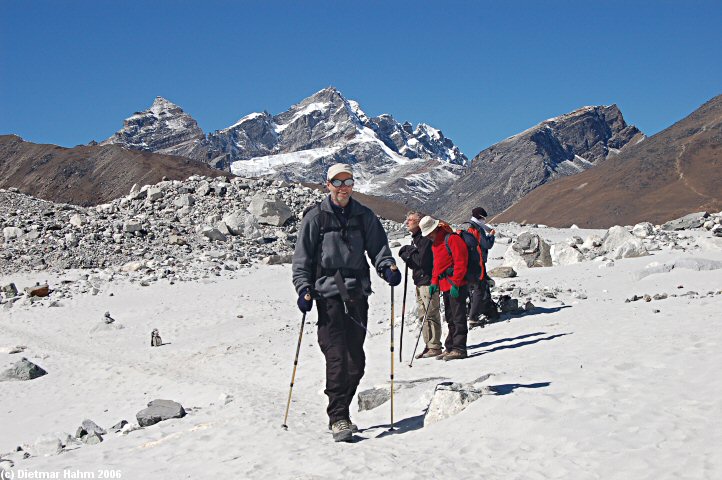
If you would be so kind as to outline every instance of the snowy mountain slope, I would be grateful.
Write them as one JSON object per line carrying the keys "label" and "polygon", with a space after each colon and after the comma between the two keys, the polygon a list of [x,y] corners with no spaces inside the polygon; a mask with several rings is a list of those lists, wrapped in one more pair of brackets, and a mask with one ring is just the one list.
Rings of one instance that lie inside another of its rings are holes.
{"label": "snowy mountain slope", "polygon": [[[423,124],[412,130],[410,124],[399,125],[389,114],[371,118],[363,112],[357,102],[347,100],[335,88],[327,88],[306,99],[285,112],[274,117],[272,123],[278,139],[273,153],[232,162],[231,171],[239,175],[268,175],[293,181],[322,182],[324,173],[329,164],[337,162],[353,163],[358,182],[356,190],[366,193],[377,194],[404,201],[424,201],[435,189],[444,187],[456,179],[468,159],[440,131]],[[419,188],[420,182],[414,180],[417,175],[427,177],[426,182]],[[409,185],[401,183],[399,179],[410,179]]]}

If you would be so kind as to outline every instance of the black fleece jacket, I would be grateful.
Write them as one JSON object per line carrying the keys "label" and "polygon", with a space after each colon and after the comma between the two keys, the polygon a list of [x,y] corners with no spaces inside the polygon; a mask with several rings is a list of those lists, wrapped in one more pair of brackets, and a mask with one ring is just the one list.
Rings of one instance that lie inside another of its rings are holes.
{"label": "black fleece jacket", "polygon": [[413,281],[416,286],[427,286],[431,284],[433,265],[432,242],[429,238],[422,236],[420,230],[412,234],[412,244],[402,247],[399,252],[400,256],[412,270]]}

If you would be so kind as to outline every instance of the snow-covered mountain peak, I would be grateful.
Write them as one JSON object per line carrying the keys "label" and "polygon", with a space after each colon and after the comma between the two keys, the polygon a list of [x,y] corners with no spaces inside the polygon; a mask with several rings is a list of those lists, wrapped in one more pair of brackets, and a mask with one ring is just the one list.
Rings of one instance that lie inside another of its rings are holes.
{"label": "snow-covered mountain peak", "polygon": [[244,116],[229,127],[205,135],[195,121],[177,105],[162,97],[156,97],[150,108],[137,113],[125,120],[123,129],[104,142],[120,144],[128,148],[187,156],[242,175],[257,176],[267,175],[292,180],[315,182],[323,179],[324,172],[330,163],[343,162],[356,164],[359,190],[407,199],[423,200],[435,190],[455,181],[467,159],[441,131],[425,124],[418,125],[415,130],[409,122],[401,124],[389,114],[372,117],[365,113],[357,101],[349,100],[335,87],[329,86],[310,95],[283,112],[273,115],[267,112],[255,112]]}
{"label": "snow-covered mountain peak", "polygon": [[154,100],[153,103],[148,111],[158,116],[165,114],[182,112],[183,114],[183,110],[177,105],[161,96],[157,96]]}
{"label": "snow-covered mountain peak", "polygon": [[439,130],[432,127],[424,123],[420,123],[414,131],[414,135],[418,137],[423,136],[427,136],[431,139],[435,140],[440,141],[444,139],[443,133]]}

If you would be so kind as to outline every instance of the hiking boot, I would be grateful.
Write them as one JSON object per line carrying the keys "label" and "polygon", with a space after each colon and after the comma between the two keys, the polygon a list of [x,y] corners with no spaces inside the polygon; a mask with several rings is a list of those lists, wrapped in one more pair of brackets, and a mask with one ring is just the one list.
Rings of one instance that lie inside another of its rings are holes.
{"label": "hiking boot", "polygon": [[[353,433],[358,433],[359,431],[359,429],[357,425],[351,422],[351,429]],[[331,430],[332,430],[332,426],[329,422],[328,429]],[[350,420],[349,421],[350,423]]]}
{"label": "hiking boot", "polygon": [[436,360],[443,360],[445,356],[449,354],[451,352],[447,351],[442,353],[435,357]]}
{"label": "hiking boot", "polygon": [[422,358],[428,358],[437,357],[441,355],[442,355],[442,351],[439,349],[428,349],[422,356]]}
{"label": "hiking boot", "polygon": [[335,442],[347,442],[351,441],[353,433],[352,429],[352,425],[350,421],[346,419],[335,421],[331,427],[332,433],[333,438]]}
{"label": "hiking boot", "polygon": [[452,350],[452,351],[444,356],[444,361],[447,361],[459,359],[463,359],[467,358],[467,354],[466,351],[454,350]]}
{"label": "hiking boot", "polygon": [[424,350],[420,353],[418,354],[413,358],[418,359],[424,358],[424,356],[429,350],[428,348],[424,348]]}

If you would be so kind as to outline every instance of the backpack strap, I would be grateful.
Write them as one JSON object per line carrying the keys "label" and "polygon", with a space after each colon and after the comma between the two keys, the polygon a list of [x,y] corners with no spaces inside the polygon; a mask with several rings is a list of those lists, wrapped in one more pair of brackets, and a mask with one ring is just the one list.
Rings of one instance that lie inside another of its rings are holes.
{"label": "backpack strap", "polygon": [[451,279],[454,273],[453,262],[453,255],[449,245],[449,238],[454,233],[448,233],[445,235],[444,242],[445,246],[449,255],[452,259],[452,266],[447,269],[439,275],[439,279],[447,278],[450,283],[455,286]]}
{"label": "backpack strap", "polygon": [[[357,221],[351,222],[354,217],[349,217],[347,225],[336,226],[333,219],[336,215],[321,208],[322,202],[319,202],[314,206],[307,208],[304,214],[316,207],[317,211],[319,232],[315,257],[315,276],[314,281],[323,276],[334,276],[338,284],[339,277],[349,276],[359,279],[365,275],[363,269],[356,270],[344,269],[335,269],[331,270],[325,269],[321,266],[321,260],[322,248],[324,237],[327,232],[342,231],[360,230],[365,244],[365,226],[361,217],[359,215]],[[342,292],[346,288],[338,286]]]}

